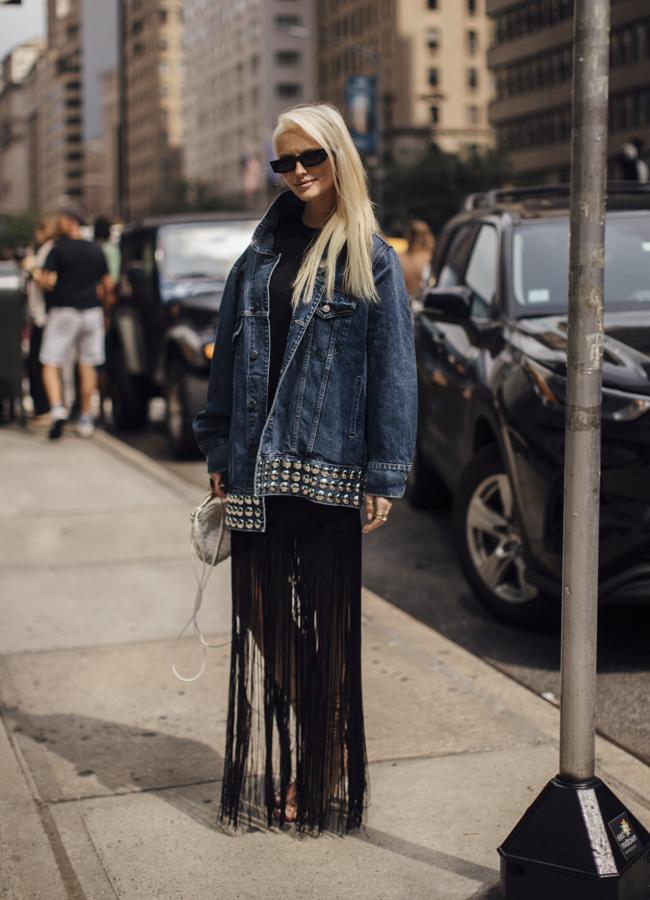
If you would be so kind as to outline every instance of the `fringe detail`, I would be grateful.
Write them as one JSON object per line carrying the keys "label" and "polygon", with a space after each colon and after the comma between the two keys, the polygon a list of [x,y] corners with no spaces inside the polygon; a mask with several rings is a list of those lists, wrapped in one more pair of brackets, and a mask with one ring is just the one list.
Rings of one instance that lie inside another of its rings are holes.
{"label": "fringe detail", "polygon": [[232,586],[233,608],[228,720],[220,819],[236,828],[245,820],[250,824],[283,825],[288,787],[296,781],[297,831],[320,834],[321,829],[344,833],[360,828],[367,803],[367,765],[361,685],[361,531],[358,511],[321,507],[303,498],[268,498],[284,505],[283,512],[308,511],[292,520],[267,521],[267,530],[259,534],[232,531]]}

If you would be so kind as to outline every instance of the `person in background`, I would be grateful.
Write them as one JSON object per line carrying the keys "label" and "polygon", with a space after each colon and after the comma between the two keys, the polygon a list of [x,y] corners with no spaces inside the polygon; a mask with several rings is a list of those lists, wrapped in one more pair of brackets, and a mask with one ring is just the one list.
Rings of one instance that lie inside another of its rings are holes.
{"label": "person in background", "polygon": [[120,272],[121,256],[119,247],[115,242],[111,240],[111,222],[106,216],[100,215],[95,219],[94,228],[94,240],[101,248],[105,256],[110,276],[115,284],[119,283]]}
{"label": "person in background", "polygon": [[39,358],[43,366],[43,377],[50,405],[51,428],[48,435],[52,439],[60,439],[68,414],[63,402],[61,372],[71,348],[75,348],[79,365],[81,396],[77,433],[82,437],[91,437],[94,431],[94,423],[91,411],[91,401],[97,386],[97,367],[105,362],[105,338],[103,302],[108,302],[113,286],[104,254],[97,245],[82,238],[81,227],[84,223],[83,215],[75,207],[65,207],[58,212],[57,227],[61,236],[49,253],[39,278],[42,289],[53,291]]}
{"label": "person in background", "polygon": [[[105,320],[105,328],[108,332],[109,325],[108,310],[116,300],[115,291],[120,279],[121,255],[119,245],[111,239],[111,222],[106,216],[98,215],[94,223],[94,239],[96,244],[102,248],[113,284],[113,290],[104,304]],[[108,381],[105,363],[97,368],[98,386],[100,397],[98,421],[104,422],[104,400],[107,393]]]}
{"label": "person in background", "polygon": [[27,295],[27,316],[29,328],[29,350],[27,364],[30,392],[33,404],[33,413],[32,424],[39,426],[49,424],[49,403],[43,380],[43,372],[39,356],[47,315],[47,299],[37,279],[40,274],[48,255],[54,244],[54,223],[47,219],[40,219],[35,227],[33,252],[24,257],[22,265],[27,277],[26,291]]}
{"label": "person in background", "polygon": [[403,271],[408,294],[411,300],[418,296],[422,289],[424,282],[428,279],[435,243],[435,239],[428,224],[422,220],[412,220],[409,225],[406,237],[408,243],[406,251],[399,256]]}

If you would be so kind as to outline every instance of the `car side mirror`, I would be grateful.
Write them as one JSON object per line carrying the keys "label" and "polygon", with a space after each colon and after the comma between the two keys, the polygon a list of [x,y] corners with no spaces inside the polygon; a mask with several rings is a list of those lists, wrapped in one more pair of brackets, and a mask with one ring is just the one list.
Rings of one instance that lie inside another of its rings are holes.
{"label": "car side mirror", "polygon": [[431,287],[425,295],[423,301],[423,311],[432,317],[449,322],[463,322],[469,319],[471,311],[471,290],[465,286]]}

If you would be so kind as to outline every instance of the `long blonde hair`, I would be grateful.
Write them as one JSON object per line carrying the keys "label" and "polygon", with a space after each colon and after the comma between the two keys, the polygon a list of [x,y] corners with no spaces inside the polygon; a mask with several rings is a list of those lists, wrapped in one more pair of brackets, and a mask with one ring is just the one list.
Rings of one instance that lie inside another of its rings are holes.
{"label": "long blonde hair", "polygon": [[299,105],[282,112],[272,136],[274,152],[278,154],[277,141],[284,132],[300,129],[312,138],[327,152],[332,168],[337,198],[336,208],[323,226],[304,259],[294,281],[292,302],[295,307],[303,295],[308,298],[312,296],[320,263],[324,256],[326,276],[326,297],[331,298],[334,287],[337,258],[347,243],[347,257],[343,279],[343,289],[355,296],[370,301],[378,300],[372,269],[372,233],[379,230],[368,192],[367,177],[361,159],[339,110],[331,104]]}

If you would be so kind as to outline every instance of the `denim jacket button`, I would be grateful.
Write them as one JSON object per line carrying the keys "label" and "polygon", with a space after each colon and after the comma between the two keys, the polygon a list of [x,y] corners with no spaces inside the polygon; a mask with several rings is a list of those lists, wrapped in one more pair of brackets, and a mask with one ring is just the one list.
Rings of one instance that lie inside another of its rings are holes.
{"label": "denim jacket button", "polygon": [[331,308],[330,304],[327,303],[323,305],[323,311],[325,312],[329,312]]}
{"label": "denim jacket button", "polygon": [[256,405],[256,401],[254,399],[250,399],[248,403],[248,408],[251,410],[255,409]]}
{"label": "denim jacket button", "polygon": [[250,358],[253,360],[257,359],[258,355],[258,353],[256,350],[252,350],[250,354]]}

